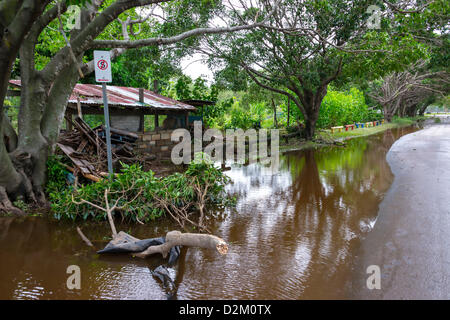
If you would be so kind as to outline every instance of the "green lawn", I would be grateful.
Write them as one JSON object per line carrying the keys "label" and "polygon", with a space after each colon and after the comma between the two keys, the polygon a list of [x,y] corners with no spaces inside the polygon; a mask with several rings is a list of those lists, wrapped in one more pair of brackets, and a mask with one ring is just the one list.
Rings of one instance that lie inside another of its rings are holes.
{"label": "green lawn", "polygon": [[[342,132],[337,132],[331,133],[330,129],[316,130],[316,141],[306,141],[302,139],[294,138],[289,139],[289,144],[282,137],[280,140],[280,151],[285,152],[289,150],[296,150],[321,147],[324,144],[319,141],[329,141],[327,142],[340,141],[354,137],[361,137],[375,134],[389,129],[412,125],[422,119],[419,117],[415,118],[396,118],[390,123],[386,123],[378,126],[365,128],[358,128],[353,130],[345,131],[345,127]],[[283,132],[279,135],[282,136]]]}
{"label": "green lawn", "polygon": [[[330,137],[334,139],[339,140],[342,138],[353,137],[365,136],[375,134],[382,131],[393,128],[397,127],[400,125],[405,125],[407,124],[390,123],[386,123],[381,125],[373,127],[363,128],[356,128],[353,130],[345,131],[345,127],[342,132],[337,132],[331,133],[331,130],[326,129],[318,132],[318,136],[325,139],[330,138]],[[408,125],[413,123],[412,120]]]}

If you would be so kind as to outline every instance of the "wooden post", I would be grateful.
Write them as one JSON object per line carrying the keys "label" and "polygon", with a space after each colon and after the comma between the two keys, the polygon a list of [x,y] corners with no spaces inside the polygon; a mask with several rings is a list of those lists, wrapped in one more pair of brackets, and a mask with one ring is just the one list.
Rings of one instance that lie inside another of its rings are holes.
{"label": "wooden post", "polygon": [[66,120],[66,127],[67,131],[71,131],[73,130],[72,123],[72,113],[69,112],[68,115],[67,115],[70,120],[71,121]]}
{"label": "wooden post", "polygon": [[82,119],[82,112],[80,99],[77,95],[77,105],[78,117]]}
{"label": "wooden post", "polygon": [[[140,118],[139,130],[140,132],[144,132],[145,126],[144,119],[145,121],[144,115],[145,114],[141,113]],[[144,96],[144,90],[143,88],[139,88],[139,102],[143,104],[145,103]]]}
{"label": "wooden post", "polygon": [[155,118],[154,121],[155,119],[154,125],[155,123],[155,130],[159,127],[159,123],[158,114],[155,114]]}
{"label": "wooden post", "polygon": [[144,90],[143,88],[139,88],[139,101],[140,103],[144,103]]}
{"label": "wooden post", "polygon": [[185,114],[185,128],[188,129],[189,127],[189,114],[187,111]]}

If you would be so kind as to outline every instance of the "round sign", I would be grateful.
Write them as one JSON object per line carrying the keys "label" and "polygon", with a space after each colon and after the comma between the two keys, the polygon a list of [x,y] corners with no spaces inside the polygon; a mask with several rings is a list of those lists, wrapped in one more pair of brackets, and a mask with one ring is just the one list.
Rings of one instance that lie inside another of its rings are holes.
{"label": "round sign", "polygon": [[99,60],[97,64],[98,68],[101,70],[106,70],[108,68],[108,64],[107,61],[102,59],[103,60]]}

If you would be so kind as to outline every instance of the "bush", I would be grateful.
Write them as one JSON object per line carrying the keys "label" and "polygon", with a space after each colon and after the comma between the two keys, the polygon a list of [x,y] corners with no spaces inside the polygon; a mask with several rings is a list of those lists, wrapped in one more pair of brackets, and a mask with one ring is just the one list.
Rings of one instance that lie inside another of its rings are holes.
{"label": "bush", "polygon": [[66,180],[67,175],[69,174],[65,168],[61,163],[61,156],[52,155],[54,156],[50,156],[47,162],[47,179],[46,190],[47,194],[51,195],[53,193],[58,193],[62,191],[68,187]]}
{"label": "bush", "polygon": [[367,105],[366,105],[364,96],[362,92],[355,88],[351,88],[348,92],[329,90],[322,102],[317,125],[318,128],[328,128],[334,126],[339,126],[352,123],[370,121],[370,117],[375,117],[376,112],[369,112]]}
{"label": "bush", "polygon": [[414,118],[406,117],[404,117],[394,116],[392,120],[392,124],[393,123],[403,126],[410,125],[414,124],[415,120]]}
{"label": "bush", "polygon": [[117,200],[117,206],[122,207],[120,211],[123,220],[147,222],[162,216],[167,210],[155,199],[161,199],[172,206],[194,210],[198,200],[197,186],[207,191],[206,203],[225,204],[227,200],[224,195],[224,187],[228,179],[222,172],[207,161],[198,161],[190,164],[186,172],[182,173],[175,173],[166,177],[156,178],[152,171],[143,171],[139,165],[127,165],[122,163],[122,172],[112,180],[106,179],[75,189],[69,188],[59,192],[50,192],[50,199],[52,203],[52,210],[56,219],[68,219],[72,220],[81,219],[107,220],[107,216],[105,212],[85,203],[81,203],[83,199],[103,208],[106,208],[105,189],[109,191],[109,205],[112,206]]}
{"label": "bush", "polygon": [[251,112],[249,110],[245,110],[235,105],[231,109],[229,122],[228,120],[225,125],[226,129],[235,129],[240,128],[244,130],[246,130],[250,128],[257,128],[259,124],[259,120],[255,119]]}

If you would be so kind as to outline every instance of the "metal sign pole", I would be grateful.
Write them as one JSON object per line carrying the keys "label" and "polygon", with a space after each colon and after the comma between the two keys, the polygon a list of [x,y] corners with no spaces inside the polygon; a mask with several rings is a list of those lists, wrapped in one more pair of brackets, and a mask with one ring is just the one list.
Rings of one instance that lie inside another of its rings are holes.
{"label": "metal sign pole", "polygon": [[108,103],[106,85],[104,82],[102,85],[104,112],[105,123],[106,133],[107,152],[108,170],[109,174],[112,178],[113,175],[112,158],[111,144],[110,123],[109,114]]}
{"label": "metal sign pole", "polygon": [[108,104],[106,85],[106,82],[112,82],[111,62],[110,51],[94,51],[94,59],[95,73],[96,81],[102,83],[102,90],[104,110],[105,125],[106,133],[107,153],[108,169],[110,178],[113,177],[112,156],[111,143],[110,122]]}

